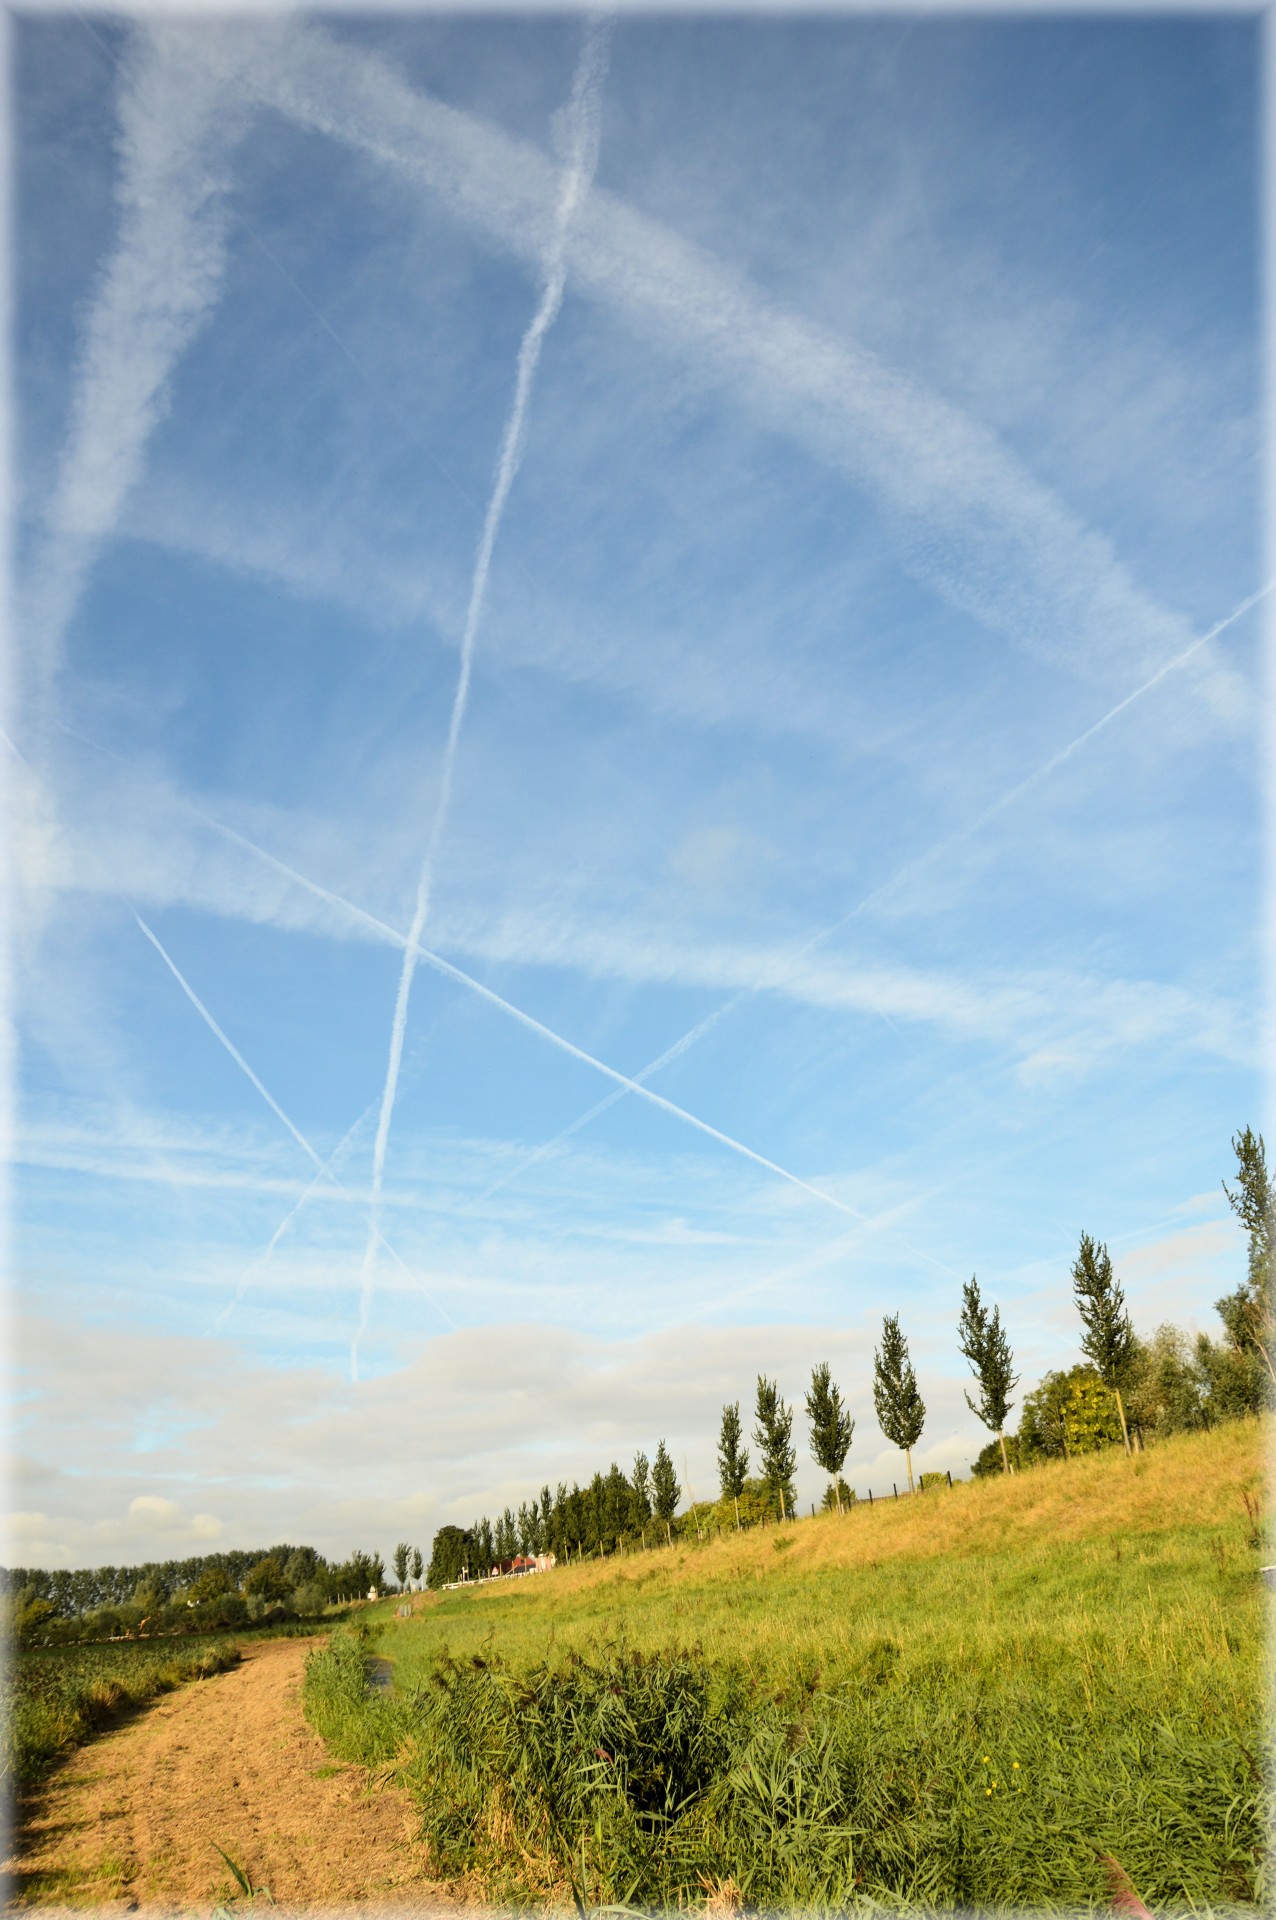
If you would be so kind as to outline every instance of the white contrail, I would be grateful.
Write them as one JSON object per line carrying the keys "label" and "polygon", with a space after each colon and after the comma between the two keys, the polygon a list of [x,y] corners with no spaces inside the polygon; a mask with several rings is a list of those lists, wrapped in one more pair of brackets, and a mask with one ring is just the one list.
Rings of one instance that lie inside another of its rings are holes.
{"label": "white contrail", "polygon": [[[1053,772],[1130,707],[1188,661],[1272,592],[1276,583],[1269,581],[1167,662],[1084,731],[1025,776],[964,827],[938,841],[911,859],[839,918],[807,938],[791,953],[790,966],[792,971],[810,951],[855,920],[944,851],[951,850],[973,836],[1015,800]],[[473,1210],[624,1097],[630,1089],[619,1087],[551,1139],[533,1150],[460,1211]],[[755,990],[743,986],[633,1077],[639,1084],[688,1050]],[[763,984],[772,989],[784,982],[771,974]]]}
{"label": "white contrail", "polygon": [[476,557],[434,819],[422,867],[396,995],[386,1075],[374,1145],[368,1239],[361,1268],[359,1320],[351,1347],[351,1378],[357,1379],[359,1345],[368,1325],[374,1283],[378,1221],[385,1160],[399,1076],[411,989],[421,940],[428,918],[435,865],[450,806],[458,743],[468,701],[475,643],[485,604],[493,552],[508,498],[522,458],[528,405],[544,339],[560,309],[565,288],[567,243],[572,219],[594,176],[601,124],[601,93],[606,71],[609,23],[593,20],[587,23],[568,108],[569,145],[540,300],[519,349],[514,399],[508,419]]}
{"label": "white contrail", "polygon": [[[138,927],[157,952],[190,1002],[266,1103],[311,1160],[321,1177],[327,1179],[346,1199],[354,1199],[349,1191],[324,1162],[310,1142],[279,1105],[192,987],[153,931],[135,910],[130,908]],[[440,1315],[455,1329],[456,1323],[387,1240],[379,1234],[380,1243]]]}
{"label": "white contrail", "polygon": [[165,413],[171,371],[209,314],[221,290],[227,251],[229,157],[246,121],[235,92],[237,54],[227,38],[216,56],[197,30],[169,20],[132,21],[130,57],[120,66],[119,115],[118,240],[88,312],[71,401],[67,436],[40,528],[25,621],[37,690],[43,699],[59,669],[63,638],[91,566],[142,469],[146,441]]}
{"label": "white contrail", "polygon": [[[465,1203],[458,1212],[471,1212],[627,1095],[629,1088],[617,1087],[554,1137],[538,1146],[490,1184],[474,1201]],[[687,1051],[727,1014],[748,991],[743,989],[704,1018],[634,1076],[635,1082],[643,1084],[655,1073]]]}
{"label": "white contrail", "polygon": [[[465,987],[561,1051],[600,1072],[621,1089],[633,1093],[824,1203],[865,1224],[872,1224],[868,1215],[799,1177],[791,1171],[588,1052],[424,945],[415,943],[416,958],[445,977]],[[244,836],[199,810],[195,810],[206,823],[318,898],[365,925],[396,946],[406,947],[406,938],[386,922],[341,895],[304,875]]]}
{"label": "white contrail", "polygon": [[339,1162],[348,1145],[375,1109],[377,1104],[374,1098],[347,1131],[276,1228],[263,1252],[252,1261],[242,1274],[232,1297],[213,1322],[214,1331],[222,1327],[241,1300],[251,1278],[268,1265],[278,1244],[292,1222],[306,1205],[319,1186],[325,1183],[336,1184],[331,1178],[332,1170]]}
{"label": "white contrail", "polygon": [[[573,287],[615,312],[630,329],[681,356],[716,395],[724,390],[769,432],[778,432],[874,495],[901,563],[926,585],[1020,646],[1111,686],[1129,669],[1141,674],[1186,642],[1187,625],[1140,588],[1107,539],[1086,525],[991,429],[856,340],[818,326],[732,267],[613,193],[595,188],[581,210],[568,245]],[[299,124],[367,154],[520,258],[538,261],[560,186],[553,162],[531,143],[414,87],[383,58],[309,23],[272,31],[237,22],[236,34],[253,36],[247,83],[259,99]]]}

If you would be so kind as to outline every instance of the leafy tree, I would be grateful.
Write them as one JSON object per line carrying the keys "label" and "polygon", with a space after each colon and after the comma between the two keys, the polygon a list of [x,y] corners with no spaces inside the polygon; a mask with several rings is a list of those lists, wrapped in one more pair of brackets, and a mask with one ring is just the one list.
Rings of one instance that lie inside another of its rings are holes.
{"label": "leafy tree", "polygon": [[400,1542],[395,1547],[393,1557],[393,1564],[397,1582],[401,1591],[406,1588],[411,1551],[410,1546],[405,1542]]}
{"label": "leafy tree", "polygon": [[188,1597],[199,1603],[217,1598],[234,1589],[228,1569],[223,1565],[213,1565],[204,1569],[191,1584],[188,1590]]}
{"label": "leafy tree", "polygon": [[421,1580],[424,1568],[423,1556],[419,1547],[414,1547],[412,1551],[411,1566],[410,1570],[413,1583],[418,1584]]}
{"label": "leafy tree", "polygon": [[670,1524],[675,1513],[681,1492],[674,1468],[663,1439],[660,1440],[651,1473],[653,1504],[656,1517],[665,1523],[668,1537]]}
{"label": "leafy tree", "polygon": [[652,1501],[649,1463],[644,1452],[638,1451],[635,1456],[631,1479],[637,1523],[640,1529],[652,1513]]}
{"label": "leafy tree", "polygon": [[1002,1435],[990,1441],[982,1448],[971,1466],[971,1472],[975,1479],[1005,1474],[1006,1469],[1006,1454],[1008,1454],[1012,1470],[1017,1470],[1021,1464],[1019,1438],[1016,1434]]}
{"label": "leafy tree", "polygon": [[1276,1384],[1276,1369],[1272,1361],[1273,1333],[1276,1320],[1276,1253],[1271,1239],[1276,1202],[1266,1166],[1264,1139],[1248,1127],[1233,1137],[1232,1145],[1238,1162],[1235,1189],[1222,1182],[1227,1198],[1248,1237],[1248,1281],[1238,1290],[1215,1303],[1235,1348],[1255,1350],[1265,1365],[1270,1379]]}
{"label": "leafy tree", "polygon": [[806,1411],[811,1423],[811,1453],[816,1462],[829,1477],[833,1499],[824,1504],[835,1504],[838,1512],[842,1511],[840,1490],[842,1469],[853,1437],[854,1422],[844,1408],[839,1389],[832,1379],[829,1364],[822,1363],[813,1369],[811,1387],[805,1398]]}
{"label": "leafy tree", "polygon": [[979,1383],[981,1397],[977,1406],[966,1392],[967,1404],[980,1420],[996,1435],[1001,1447],[1003,1471],[1011,1472],[1005,1444],[1004,1429],[1011,1402],[1009,1397],[1019,1380],[1013,1369],[1013,1356],[1000,1321],[999,1309],[994,1305],[990,1313],[981,1300],[976,1277],[972,1276],[963,1291],[963,1306],[958,1330],[960,1347]]}
{"label": "leafy tree", "polygon": [[746,1484],[749,1457],[747,1449],[742,1446],[742,1426],[738,1401],[723,1407],[718,1450],[719,1475],[721,1495],[724,1500],[730,1498],[734,1505],[737,1531],[740,1527],[739,1498]]}
{"label": "leafy tree", "polygon": [[898,1314],[884,1317],[882,1346],[874,1354],[874,1402],[880,1427],[886,1438],[905,1452],[910,1493],[915,1492],[910,1452],[923,1431],[926,1409],[918,1391],[905,1337],[900,1330]]}
{"label": "leafy tree", "polygon": [[1165,1323],[1145,1342],[1137,1338],[1125,1395],[1128,1424],[1136,1434],[1162,1437],[1181,1432],[1201,1430],[1214,1423],[1208,1400],[1208,1383],[1191,1340],[1180,1329]]}
{"label": "leafy tree", "polygon": [[1052,1457],[1069,1458],[1119,1442],[1123,1438],[1113,1396],[1092,1365],[1081,1363],[1064,1372],[1047,1372],[1039,1386],[1024,1399],[1018,1438],[1019,1459],[1022,1465]]}
{"label": "leafy tree", "polygon": [[761,1375],[757,1377],[756,1418],[753,1436],[759,1448],[762,1477],[780,1510],[781,1520],[793,1511],[796,1498],[793,1476],[796,1464],[796,1453],[791,1444],[792,1411],[779,1395],[777,1384]]}
{"label": "leafy tree", "polygon": [[1134,1331],[1124,1304],[1124,1293],[1114,1275],[1107,1247],[1083,1232],[1072,1272],[1074,1294],[1084,1329],[1080,1347],[1103,1382],[1115,1396],[1125,1450],[1131,1452],[1128,1429],[1121,1389],[1131,1372],[1136,1350]]}
{"label": "leafy tree", "polygon": [[430,1589],[437,1589],[460,1580],[464,1569],[468,1567],[472,1574],[476,1567],[476,1544],[473,1534],[454,1525],[445,1525],[435,1533],[426,1580]]}
{"label": "leafy tree", "polygon": [[256,1597],[268,1605],[282,1602],[288,1598],[292,1590],[284,1568],[274,1556],[263,1557],[249,1572],[243,1583],[243,1592],[248,1597]]}

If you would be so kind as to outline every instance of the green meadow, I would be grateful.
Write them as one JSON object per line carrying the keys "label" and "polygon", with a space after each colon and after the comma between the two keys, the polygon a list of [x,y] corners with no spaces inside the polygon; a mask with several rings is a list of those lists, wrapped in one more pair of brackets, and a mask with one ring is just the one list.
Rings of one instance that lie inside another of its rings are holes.
{"label": "green meadow", "polygon": [[[1125,1877],[1155,1912],[1222,1912],[1262,1907],[1269,1896],[1265,1856],[1265,1595],[1259,1522],[1267,1427],[1251,1420],[1169,1440],[1129,1460],[1118,1450],[801,1521],[424,1598],[410,1621],[382,1603],[309,1662],[306,1709],[336,1753],[390,1770],[415,1793],[436,1869],[458,1889],[492,1901],[638,1907],[1080,1909],[1107,1906]],[[367,1655],[391,1662],[392,1689],[368,1692]]]}

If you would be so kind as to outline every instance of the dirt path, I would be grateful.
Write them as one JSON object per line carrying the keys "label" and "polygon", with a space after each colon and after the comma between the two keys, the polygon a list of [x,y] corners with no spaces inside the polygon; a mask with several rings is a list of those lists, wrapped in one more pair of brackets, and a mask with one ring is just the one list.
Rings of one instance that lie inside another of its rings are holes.
{"label": "dirt path", "polygon": [[364,1770],[334,1762],[301,1715],[300,1682],[308,1642],[281,1639],[245,1648],[242,1664],[222,1675],[188,1685],[76,1753],[24,1803],[14,1859],[6,1864],[10,1906],[206,1912],[237,1890],[213,1843],[222,1847],[281,1908],[409,1907],[420,1910],[454,1904],[427,1878],[411,1800],[397,1788],[369,1791]]}

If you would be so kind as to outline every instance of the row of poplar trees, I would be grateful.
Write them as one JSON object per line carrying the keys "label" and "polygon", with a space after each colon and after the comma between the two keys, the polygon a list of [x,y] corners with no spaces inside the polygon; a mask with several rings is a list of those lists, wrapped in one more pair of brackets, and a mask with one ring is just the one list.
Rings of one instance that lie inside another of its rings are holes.
{"label": "row of poplar trees", "polygon": [[[1124,1361],[1135,1337],[1106,1248],[1085,1233],[1073,1271],[1074,1291],[1084,1325],[1081,1347],[1102,1378],[1114,1388],[1128,1450],[1129,1446],[1119,1386]],[[1004,1431],[1018,1377],[998,1306],[986,1306],[974,1275],[965,1285],[957,1337],[979,1388],[976,1400],[966,1393],[967,1405],[998,1438],[1004,1469],[1011,1472]],[[916,1491],[911,1454],[924,1430],[926,1411],[898,1314],[884,1317],[881,1343],[874,1353],[873,1399],[882,1434],[904,1453],[909,1491]],[[804,1406],[810,1423],[810,1454],[831,1480],[825,1504],[840,1511],[847,1492],[843,1472],[855,1426],[826,1362],[814,1367]],[[759,1451],[762,1483],[781,1518],[794,1513],[796,1453],[791,1442],[793,1412],[780,1396],[775,1381],[758,1376],[754,1436]],[[743,1445],[739,1401],[723,1407],[718,1452],[721,1494],[737,1504],[747,1485],[749,1454]]]}
{"label": "row of poplar trees", "polygon": [[[1253,1353],[1276,1387],[1272,1340],[1276,1327],[1276,1263],[1273,1258],[1272,1229],[1276,1206],[1266,1166],[1263,1138],[1248,1127],[1232,1139],[1238,1167],[1234,1186],[1223,1189],[1249,1241],[1248,1277],[1241,1287],[1216,1303],[1231,1343],[1238,1354]],[[1071,1273],[1074,1301],[1082,1321],[1081,1349],[1102,1385],[1112,1393],[1126,1454],[1133,1451],[1123,1392],[1140,1348],[1106,1244],[1083,1232]],[[975,1275],[964,1287],[957,1329],[960,1350],[969,1363],[979,1394],[966,1403],[996,1438],[1004,1472],[1014,1471],[1006,1446],[1006,1421],[1019,1378],[998,1307],[985,1305]],[[881,1343],[874,1353],[873,1398],[880,1431],[905,1454],[909,1492],[916,1491],[911,1456],[924,1428],[926,1412],[897,1313],[884,1318]],[[812,1456],[831,1481],[824,1505],[841,1509],[847,1490],[842,1475],[855,1428],[826,1362],[815,1367],[805,1400]],[[794,1512],[796,1454],[791,1442],[793,1413],[780,1396],[775,1382],[758,1376],[754,1436],[760,1454],[761,1478],[773,1511],[783,1517]],[[723,1408],[718,1452],[721,1495],[735,1502],[737,1519],[749,1465],[737,1402]]]}

